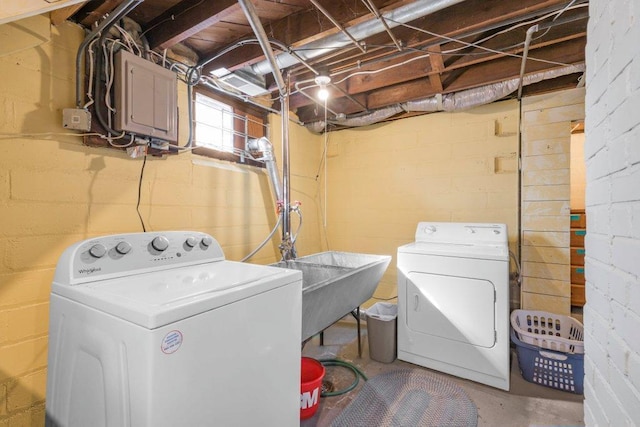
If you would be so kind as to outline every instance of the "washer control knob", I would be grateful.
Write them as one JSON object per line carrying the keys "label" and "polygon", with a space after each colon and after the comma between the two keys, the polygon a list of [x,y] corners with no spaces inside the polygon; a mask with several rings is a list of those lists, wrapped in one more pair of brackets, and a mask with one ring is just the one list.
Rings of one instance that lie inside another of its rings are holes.
{"label": "washer control knob", "polygon": [[209,247],[212,243],[212,238],[207,236],[202,238],[201,243],[204,247]]}
{"label": "washer control knob", "polygon": [[186,239],[185,243],[188,247],[192,248],[196,246],[197,242],[197,240],[195,237],[191,236],[190,236]]}
{"label": "washer control knob", "polygon": [[167,249],[169,245],[169,242],[167,238],[163,236],[157,236],[152,240],[151,244],[153,248],[161,252]]}
{"label": "washer control knob", "polygon": [[100,258],[104,256],[106,254],[107,250],[105,246],[101,244],[95,244],[89,249],[89,253],[92,257],[96,258]]}
{"label": "washer control knob", "polygon": [[115,248],[118,254],[124,255],[130,252],[132,248],[130,243],[123,241],[117,244]]}
{"label": "washer control knob", "polygon": [[477,232],[472,228],[467,228],[467,233],[470,234],[474,234]]}
{"label": "washer control knob", "polygon": [[495,235],[499,235],[500,233],[500,231],[495,229],[494,228],[493,232]]}
{"label": "washer control knob", "polygon": [[432,225],[431,225],[424,227],[424,232],[428,234],[432,234],[432,233],[436,232],[436,227]]}

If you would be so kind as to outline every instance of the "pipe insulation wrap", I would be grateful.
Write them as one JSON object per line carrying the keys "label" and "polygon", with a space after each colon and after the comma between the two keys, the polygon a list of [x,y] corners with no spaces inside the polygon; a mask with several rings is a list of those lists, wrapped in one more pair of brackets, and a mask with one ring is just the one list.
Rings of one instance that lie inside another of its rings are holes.
{"label": "pipe insulation wrap", "polygon": [[[462,2],[463,0],[418,0],[382,14],[390,28],[416,20],[430,14]],[[335,50],[353,44],[352,40],[341,31],[335,34],[299,47],[302,51],[296,54],[305,61],[325,55]],[[346,28],[350,35],[357,40],[362,40],[379,33],[385,31],[383,23],[375,18]],[[297,64],[300,60],[295,56],[287,52],[277,55],[275,59],[277,68],[284,69]],[[249,67],[248,71],[259,75],[263,75],[273,72],[272,65],[269,60],[264,60]]]}
{"label": "pipe insulation wrap", "polygon": [[[353,117],[340,120],[327,120],[327,123],[350,127],[357,127],[370,125],[381,121],[391,117],[404,111],[400,105],[395,105],[383,108],[382,108],[362,116]],[[325,125],[325,121],[317,121],[305,125],[306,128],[315,133],[321,133],[324,129]]]}
{"label": "pipe insulation wrap", "polygon": [[[433,112],[440,111],[457,111],[494,102],[503,98],[514,92],[518,89],[520,78],[515,78],[509,80],[467,90],[461,91],[456,93],[446,94],[442,96],[442,108],[439,110],[436,96],[417,101],[412,101],[402,104],[405,111]],[[584,63],[531,74],[523,77],[523,86],[566,75],[585,71]]]}
{"label": "pipe insulation wrap", "polygon": [[[333,120],[327,122],[344,126],[364,126],[373,124],[390,117],[400,112],[419,112],[458,111],[495,102],[515,92],[518,88],[520,79],[516,78],[509,80],[445,95],[438,94],[421,100],[407,102],[397,106],[386,107],[361,116],[344,120]],[[585,73],[585,63],[578,64],[530,74],[523,77],[523,86],[575,73]],[[305,125],[306,128],[313,132],[319,133],[324,130],[324,121],[317,121]]]}

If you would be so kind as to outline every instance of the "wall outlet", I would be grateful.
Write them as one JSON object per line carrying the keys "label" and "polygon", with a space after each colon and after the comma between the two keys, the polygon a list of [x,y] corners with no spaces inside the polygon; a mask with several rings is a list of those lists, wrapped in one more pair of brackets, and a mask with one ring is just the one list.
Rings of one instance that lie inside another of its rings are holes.
{"label": "wall outlet", "polygon": [[69,129],[79,130],[86,131],[90,131],[91,127],[91,114],[88,110],[84,109],[72,108],[63,109],[63,127]]}

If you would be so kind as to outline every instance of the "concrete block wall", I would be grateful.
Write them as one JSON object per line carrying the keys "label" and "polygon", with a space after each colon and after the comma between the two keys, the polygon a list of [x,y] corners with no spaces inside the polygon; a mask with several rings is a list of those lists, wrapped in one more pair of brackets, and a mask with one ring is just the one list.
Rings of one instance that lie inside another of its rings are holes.
{"label": "concrete block wall", "polygon": [[495,222],[508,224],[510,247],[517,253],[518,241],[518,135],[518,106],[516,101],[505,101],[462,112],[432,114],[364,128],[334,132],[329,135],[327,233],[330,249],[393,255],[392,260],[374,296],[380,298],[390,298],[397,295],[396,255],[398,246],[414,241],[416,225],[421,221]]}
{"label": "concrete block wall", "polygon": [[[43,425],[46,378],[49,291],[57,259],[65,248],[76,241],[99,235],[143,231],[135,210],[142,159],[131,159],[120,151],[85,147],[80,138],[61,134],[62,109],[75,105],[75,54],[83,36],[81,28],[69,23],[50,28],[47,15],[19,22],[8,32],[0,25],[0,46],[8,46],[2,37],[11,37],[11,52],[0,50],[0,427]],[[261,169],[217,161],[185,152],[168,158],[148,157],[142,182],[140,210],[148,230],[191,229],[208,232],[220,241],[228,258],[236,260],[247,254],[266,237],[276,221],[275,206],[266,173]],[[303,202],[305,221],[298,240],[299,251],[306,253],[321,251],[315,193],[319,190],[315,178],[322,148],[320,137],[291,124],[292,197]],[[276,261],[278,238],[261,250],[252,262],[265,263]],[[179,85],[180,112],[186,112],[186,88]],[[182,114],[180,143],[185,144],[187,118]],[[48,34],[34,47],[32,36],[43,32],[45,27]],[[25,44],[14,38],[22,36],[14,28],[25,28]],[[274,118],[272,126],[275,137],[279,134],[279,118]],[[273,139],[279,157],[279,142]]]}
{"label": "concrete block wall", "polygon": [[522,102],[522,174],[521,187],[522,261],[522,309],[540,310],[569,315],[571,290],[570,281],[570,150],[572,121],[584,119],[584,88],[524,98]]}
{"label": "concrete block wall", "polygon": [[587,302],[584,309],[585,331],[585,423],[589,426],[609,426],[638,425],[640,418],[640,285],[640,117],[640,27],[640,5],[638,1],[614,0],[590,0],[589,8],[588,40],[586,50],[587,67],[586,86],[585,154],[587,179],[586,194],[587,225],[585,270]]}

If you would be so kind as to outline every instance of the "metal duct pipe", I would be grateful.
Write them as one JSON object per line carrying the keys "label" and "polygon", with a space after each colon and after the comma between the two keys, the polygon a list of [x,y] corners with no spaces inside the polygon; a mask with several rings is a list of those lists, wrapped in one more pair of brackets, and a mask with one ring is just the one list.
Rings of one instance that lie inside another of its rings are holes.
{"label": "metal duct pipe", "polygon": [[266,168],[268,172],[273,191],[277,202],[281,202],[283,200],[282,187],[277,167],[276,159],[273,150],[273,145],[265,136],[257,139],[250,139],[247,144],[247,149],[252,153],[261,152],[263,156],[257,160],[264,161]]}
{"label": "metal duct pipe", "polygon": [[265,55],[270,68],[269,71],[273,73],[281,96],[285,93],[285,84],[274,54],[263,26],[261,25],[259,17],[251,0],[239,0],[239,4],[240,4]]}
{"label": "metal duct pipe", "polygon": [[[396,27],[401,23],[406,23],[462,2],[463,0],[418,0],[382,14],[383,18],[387,20],[390,28]],[[352,43],[349,37],[341,32],[300,47],[306,50],[297,54],[306,61],[326,54],[336,49],[344,47]],[[254,74],[263,75],[273,72],[277,69],[283,69],[298,63],[298,59],[290,53],[281,53],[275,59],[276,64],[271,64],[271,60],[265,60],[250,66]],[[354,39],[361,40],[386,30],[380,20],[374,18],[348,28],[349,32]]]}
{"label": "metal duct pipe", "polygon": [[76,108],[83,108],[84,98],[82,91],[83,85],[80,69],[85,50],[91,41],[99,35],[107,27],[109,27],[118,20],[127,14],[145,0],[127,0],[122,3],[92,31],[87,35],[79,47],[76,56]]}
{"label": "metal duct pipe", "polygon": [[[507,96],[517,90],[520,79],[515,78],[509,80],[450,94],[432,96],[421,100],[408,102],[398,106],[386,107],[366,115],[344,120],[333,120],[329,123],[346,126],[364,126],[373,124],[392,116],[402,111],[411,112],[422,112],[457,111],[494,102]],[[585,71],[585,64],[583,63],[523,76],[523,86],[566,75]],[[324,128],[324,121],[317,121],[305,125],[306,128],[319,134]]]}
{"label": "metal duct pipe", "polygon": [[521,64],[517,98],[521,99],[523,85],[522,84],[525,71],[526,62],[533,33],[538,32],[538,25],[533,25],[526,31],[526,35],[524,45]]}
{"label": "metal duct pipe", "polygon": [[[588,18],[588,13],[579,14],[574,16],[567,17],[563,19],[555,20],[566,8],[566,7],[550,22],[531,26],[526,33],[522,58],[517,98],[521,99],[522,94],[523,80],[525,69],[526,61],[528,57],[528,53],[533,34],[539,31],[550,28],[555,26],[573,22],[577,20]],[[571,5],[570,3],[567,7]]]}

